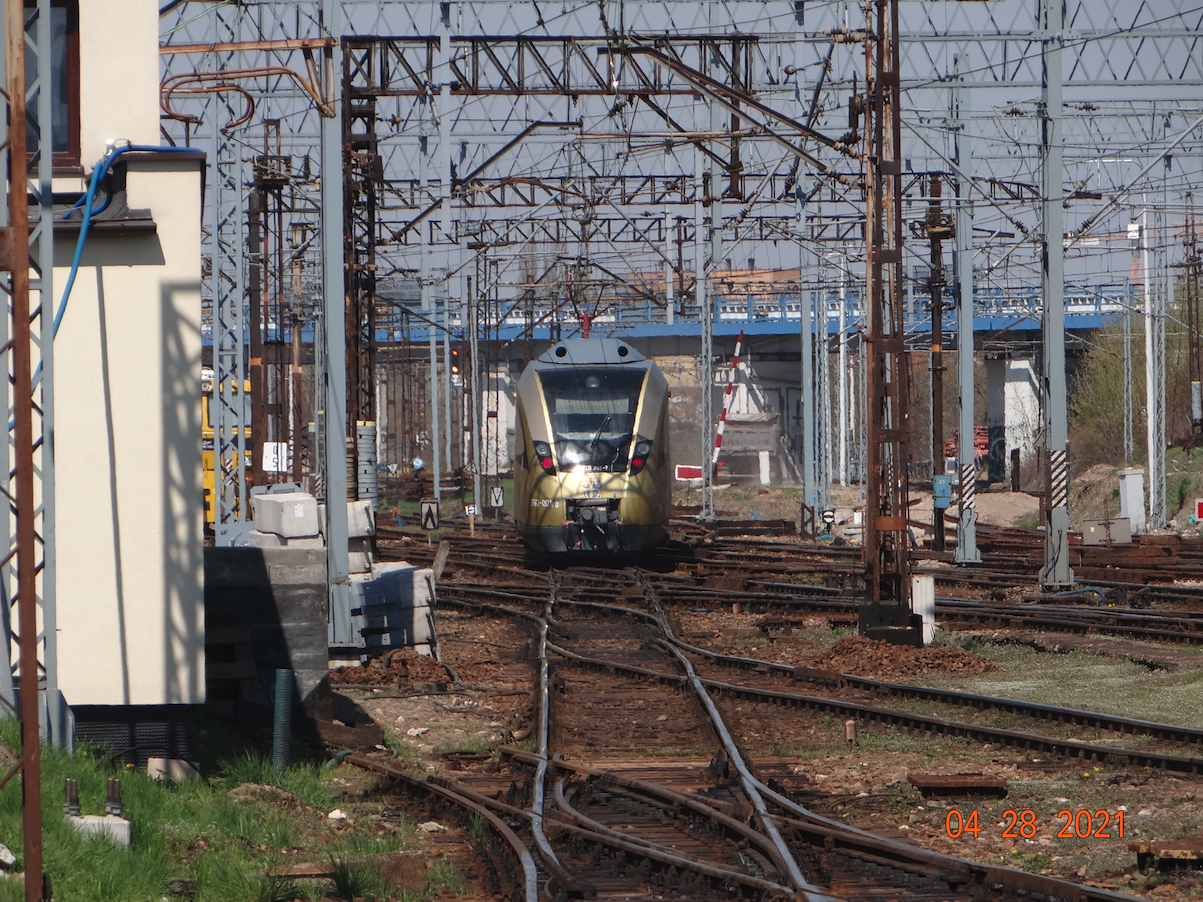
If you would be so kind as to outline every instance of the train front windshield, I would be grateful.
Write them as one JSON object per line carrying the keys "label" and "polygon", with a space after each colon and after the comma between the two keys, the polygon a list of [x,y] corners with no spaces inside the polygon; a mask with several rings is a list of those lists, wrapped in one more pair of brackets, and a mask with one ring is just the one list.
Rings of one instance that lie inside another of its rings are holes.
{"label": "train front windshield", "polygon": [[620,367],[543,370],[539,374],[551,422],[557,465],[562,468],[585,467],[594,472],[621,472],[627,468],[639,398],[645,375],[645,370]]}

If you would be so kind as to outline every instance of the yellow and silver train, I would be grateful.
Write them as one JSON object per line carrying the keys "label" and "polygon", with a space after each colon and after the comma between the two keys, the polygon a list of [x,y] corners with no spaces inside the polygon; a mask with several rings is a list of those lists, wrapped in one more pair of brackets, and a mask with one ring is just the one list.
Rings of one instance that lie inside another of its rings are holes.
{"label": "yellow and silver train", "polygon": [[668,385],[657,367],[620,339],[572,339],[559,342],[526,368],[518,383],[514,476],[514,516],[521,539],[533,549],[553,553],[639,551],[664,540],[671,506],[672,473],[668,444]]}

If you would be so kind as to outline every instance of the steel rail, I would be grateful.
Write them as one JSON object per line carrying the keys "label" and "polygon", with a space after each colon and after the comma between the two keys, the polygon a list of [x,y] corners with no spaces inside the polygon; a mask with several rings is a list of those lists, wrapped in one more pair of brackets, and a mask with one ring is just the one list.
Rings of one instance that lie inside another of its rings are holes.
{"label": "steel rail", "polygon": [[576,827],[596,835],[597,840],[671,866],[688,869],[713,879],[761,890],[775,895],[794,896],[794,891],[787,887],[755,876],[729,870],[674,854],[670,849],[642,838],[628,835],[613,829],[580,813],[568,802],[563,790],[567,777],[562,777],[557,781],[554,791],[557,805],[574,823]]}
{"label": "steel rail", "polygon": [[[766,836],[731,814],[719,809],[718,805],[734,809],[741,806],[709,800],[704,801],[656,783],[650,783],[622,773],[577,763],[569,763],[554,755],[551,766],[559,770],[600,780],[608,791],[622,792],[644,800],[658,800],[658,804],[667,809],[687,809],[710,820],[717,826],[759,848],[770,859],[774,851],[772,845]],[[502,747],[500,751],[502,755],[533,766],[536,757],[532,753],[510,747]]]}
{"label": "steel rail", "polygon": [[1072,902],[1140,902],[1141,898],[1054,877],[976,862],[925,849],[919,846],[885,838],[814,813],[778,792],[761,784],[762,793],[782,809],[793,813],[794,817],[779,817],[780,823],[811,837],[810,841],[834,851],[866,857],[885,858],[892,861],[926,865],[945,875],[963,876],[963,883],[1007,890],[1025,898],[1068,900]]}
{"label": "steel rail", "polygon": [[[549,723],[548,663],[547,656],[547,618],[539,620],[538,694],[539,700],[538,748],[536,769],[532,793],[532,804],[528,814],[531,824],[532,834],[541,857],[551,866],[563,868],[543,830],[545,784],[547,774]],[[549,598],[547,602],[547,612],[550,616],[556,593],[555,574],[553,570],[549,575]]]}
{"label": "steel rail", "polygon": [[938,702],[958,706],[1020,714],[1038,718],[1132,734],[1145,734],[1162,740],[1192,744],[1203,744],[1203,729],[1142,720],[1081,709],[1070,708],[954,690],[889,682],[856,675],[781,664],[757,659],[722,654],[675,639],[675,645],[693,654],[704,657],[718,665],[780,673],[792,680],[831,684],[839,688],[847,688]]}
{"label": "steel rail", "polygon": [[[967,885],[1003,888],[1023,897],[1070,900],[1074,902],[1140,902],[1140,898],[1080,884],[1059,878],[989,865],[929,850],[920,846],[887,838],[814,813],[777,791],[757,781],[760,793],[789,815],[770,815],[776,822],[801,834],[806,841],[818,847],[868,860],[887,861],[902,868],[937,874]],[[612,780],[621,785],[633,785],[646,792],[658,794],[668,799],[681,795],[670,789],[643,782],[620,773],[556,759],[555,766],[560,770]],[[506,747],[499,750],[503,755],[521,760],[531,753]],[[702,802],[698,804],[723,804],[714,801]]]}
{"label": "steel rail", "polygon": [[[1038,604],[994,605],[970,599],[937,598],[936,614],[946,622],[968,621],[995,628],[1053,630],[1121,636],[1196,645],[1203,644],[1203,620],[1194,612],[1184,612],[1180,617],[1168,612],[1155,612],[1133,609],[1076,608]],[[857,611],[860,601],[852,598],[815,597],[795,592],[772,594],[682,587],[665,590],[664,602],[671,604],[696,604],[707,595],[717,595],[725,602],[746,604],[751,608],[779,608],[813,611],[817,613],[836,611],[847,613]],[[761,584],[767,589],[797,589],[792,584]],[[1183,629],[1166,628],[1179,623]]]}
{"label": "steel rail", "polygon": [[706,687],[720,693],[749,700],[857,716],[871,722],[882,722],[939,735],[962,736],[980,741],[1104,762],[1116,765],[1130,765],[1157,768],[1178,773],[1203,774],[1203,758],[1180,756],[1109,746],[973,724],[828,698],[745,687],[704,678]]}
{"label": "steel rail", "polygon": [[[723,654],[691,644],[673,636],[670,642],[678,648],[723,666],[774,672],[793,680],[829,684],[838,687],[939,702],[951,705],[1026,715],[1034,718],[1085,726],[1134,735],[1147,735],[1160,740],[1189,744],[1203,744],[1203,729],[1143,720],[1082,709],[1070,708],[954,690],[895,683],[851,674],[781,664],[764,660]],[[656,622],[654,615],[632,608],[595,602],[560,600],[558,604],[599,610]],[[661,678],[663,674],[625,664],[645,676]],[[554,645],[557,655],[566,650]]]}
{"label": "steel rail", "polygon": [[538,873],[533,859],[517,834],[488,808],[462,795],[458,791],[430,780],[420,780],[384,762],[357,753],[349,756],[346,760],[364,769],[375,772],[419,790],[439,797],[471,812],[478,813],[505,842],[518,860],[523,876],[523,902],[539,902]]}
{"label": "steel rail", "polygon": [[[843,700],[741,686],[703,678],[698,678],[707,689],[747,700],[854,715],[870,721],[898,725],[939,735],[964,736],[985,742],[1058,754],[1063,756],[1102,761],[1109,764],[1142,766],[1189,774],[1203,773],[1203,759],[1106,746],[978,725],[881,708]],[[685,677],[616,662],[579,655],[549,643],[547,648],[578,665],[626,673],[677,685],[687,682]]]}
{"label": "steel rail", "polygon": [[[768,810],[758,790],[756,781],[743,759],[736,742],[727,729],[721,715],[690,662],[681,652],[671,645],[666,646],[685,672],[687,681],[706,711],[731,763],[739,775],[744,791],[754,808],[762,830],[769,837],[776,849],[775,863],[784,868],[795,888],[806,900],[831,900],[833,896],[811,883],[802,872],[790,849],[774,824],[767,818]],[[656,611],[655,620],[666,635],[671,636],[671,628],[656,599],[654,587],[644,578],[643,587],[647,600]]]}

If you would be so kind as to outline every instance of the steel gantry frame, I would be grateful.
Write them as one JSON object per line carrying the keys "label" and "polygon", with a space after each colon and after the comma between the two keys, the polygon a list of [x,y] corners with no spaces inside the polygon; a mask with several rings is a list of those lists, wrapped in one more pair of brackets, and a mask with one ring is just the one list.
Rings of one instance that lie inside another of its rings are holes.
{"label": "steel gantry frame", "polygon": [[[552,320],[565,302],[552,287],[518,288],[512,261],[539,249],[584,248],[585,259],[562,269],[580,275],[583,265],[639,283],[637,266],[663,267],[671,237],[660,211],[674,203],[704,207],[676,240],[694,248],[694,272],[675,264],[680,309],[700,318],[714,311],[680,296],[692,275],[696,300],[711,285],[696,276],[723,259],[721,248],[803,245],[820,254],[825,243],[859,238],[862,175],[835,134],[859,67],[851,54],[830,52],[845,24],[832,9],[779,2],[645,3],[597,36],[597,9],[568,10],[545,21],[537,11],[494,2],[410,4],[326,1],[322,19],[281,4],[260,4],[234,41],[215,34],[216,9],[186,2],[166,22],[168,67],[192,44],[205,60],[237,52],[242,63],[287,65],[317,81],[312,56],[342,34],[352,74],[371,57],[376,170],[354,174],[354,187],[375,190],[376,240],[347,252],[375,284],[410,279],[425,266],[424,295],[449,298],[433,329],[463,329],[454,311],[468,271],[486,274],[474,283],[476,298],[500,312],[505,292],[525,295],[531,325]],[[998,0],[984,18],[978,5],[918,0],[899,6],[897,70],[900,92],[915,111],[900,120],[898,160],[901,172],[953,172],[958,188],[958,281],[963,312],[974,288],[1042,271],[1040,206],[1058,196],[1078,222],[1071,264],[1086,272],[1099,260],[1088,242],[1123,211],[1095,197],[1131,197],[1144,184],[1128,163],[1090,174],[1089,161],[1166,141],[1142,116],[1150,97],[1177,96],[1182,84],[1203,82],[1192,48],[1203,32],[1185,0],[1166,0],[1156,16],[1118,0],[1070,3],[1056,43],[1062,53],[1066,96],[1061,126],[1069,144],[1064,178],[1045,166],[1060,189],[1037,179],[1047,104],[1016,100],[1015,86],[1042,84],[1047,31],[1024,0]],[[964,94],[973,93],[975,151],[992,176],[976,179],[940,148],[957,126],[927,117],[957,57]],[[295,154],[317,145],[313,101],[297,78],[266,76],[248,87],[264,113],[287,123]],[[577,123],[570,139],[585,148],[570,202],[557,162],[568,136],[525,132],[540,121]],[[370,350],[380,329],[367,329],[367,318],[384,307],[357,299],[366,278],[354,277],[351,319]],[[794,219],[800,179],[795,161],[810,156],[807,167],[827,174],[807,201],[804,221]],[[1179,183],[1191,181],[1201,135],[1191,129],[1176,159]],[[961,536],[970,535],[973,494],[962,477]],[[418,137],[435,147],[425,180],[416,177]],[[899,192],[902,215],[928,198],[904,182]],[[963,427],[962,475],[972,463],[970,433]],[[988,237],[964,263],[974,229]],[[620,248],[629,272],[603,259]],[[357,406],[370,409],[376,393],[358,392]],[[346,26],[329,30],[333,9],[346,16]],[[373,380],[355,353],[347,365]],[[1115,100],[1097,101],[1102,85],[1114,89]],[[902,281],[915,260],[899,263]],[[588,223],[573,218],[587,208]]]}

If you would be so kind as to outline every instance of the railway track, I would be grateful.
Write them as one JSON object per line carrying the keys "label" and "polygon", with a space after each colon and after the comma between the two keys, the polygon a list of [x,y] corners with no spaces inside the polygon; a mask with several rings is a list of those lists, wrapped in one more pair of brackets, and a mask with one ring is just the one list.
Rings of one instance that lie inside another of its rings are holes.
{"label": "railway track", "polygon": [[[1074,882],[955,858],[856,829],[816,814],[763,782],[740,750],[742,721],[732,703],[751,700],[757,705],[818,705],[864,717],[897,717],[914,728],[944,733],[951,723],[835,697],[840,693],[908,698],[1011,713],[1022,703],[831,674],[805,673],[766,662],[723,655],[678,640],[659,597],[658,574],[583,568],[497,589],[446,584],[439,600],[465,615],[508,618],[529,637],[535,719],[526,748],[504,746],[496,757],[463,762],[454,773],[422,781],[399,772],[394,764],[363,756],[350,759],[390,779],[388,791],[405,792],[417,804],[458,810],[482,848],[482,890],[515,899],[558,899],[584,895],[625,901],[660,898],[715,899],[975,899],[1016,897],[1096,902],[1134,898]],[[1199,742],[1199,732],[1041,705],[1040,717],[1184,744]],[[1056,752],[1086,757],[1115,755],[1118,749],[1033,734],[1007,736],[979,725],[958,724],[999,741],[1047,743]],[[1125,758],[1130,763],[1196,773],[1203,762],[1181,755],[1182,766],[1166,757]],[[820,688],[824,694],[796,692],[799,681]],[[719,670],[736,676],[714,679]]]}

